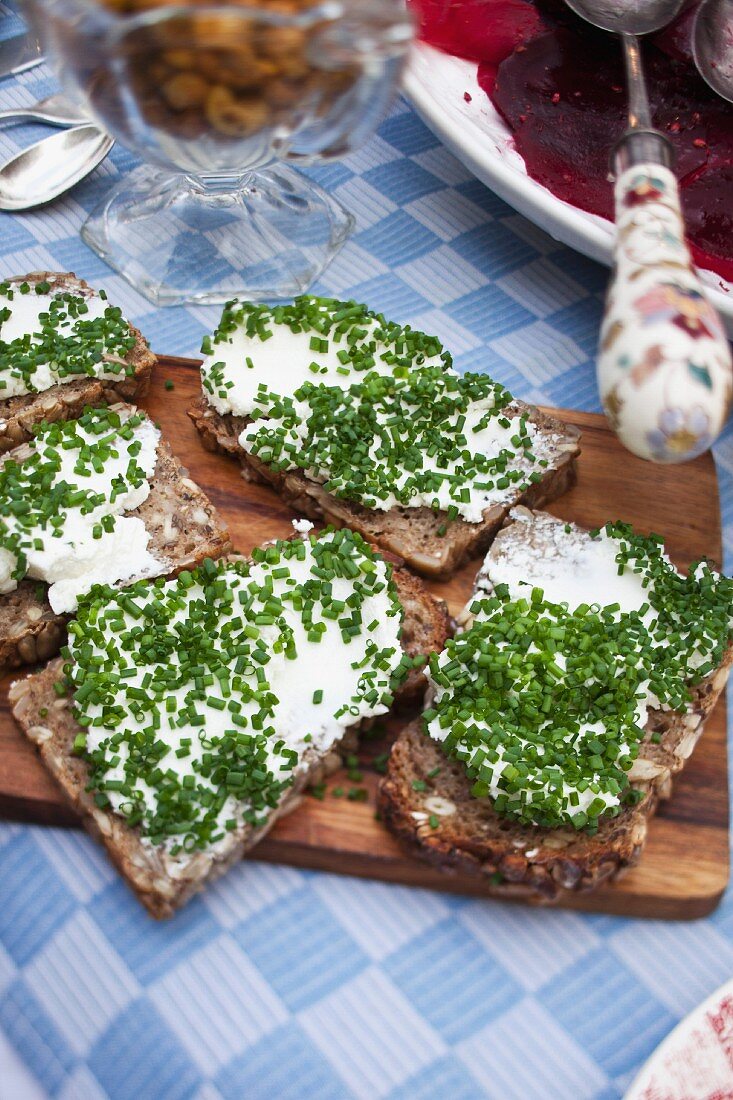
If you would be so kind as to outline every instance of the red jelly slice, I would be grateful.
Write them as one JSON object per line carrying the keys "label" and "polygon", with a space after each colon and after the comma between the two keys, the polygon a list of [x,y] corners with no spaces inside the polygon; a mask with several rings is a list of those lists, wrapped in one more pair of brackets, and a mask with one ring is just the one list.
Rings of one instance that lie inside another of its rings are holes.
{"label": "red jelly slice", "polygon": [[682,190],[683,207],[689,236],[691,241],[696,262],[701,266],[712,268],[733,284],[733,164],[716,164],[712,163]]}
{"label": "red jelly slice", "polygon": [[[529,173],[565,200],[594,213],[613,217],[612,192],[608,177],[611,150],[624,131],[627,119],[627,102],[620,50],[615,42],[603,43],[594,32],[554,29],[502,62],[491,98],[514,133],[517,148],[525,160]],[[731,118],[724,117],[719,100],[689,67],[648,46],[645,50],[645,66],[654,123],[674,144],[678,175],[683,178],[704,168],[713,146],[724,147],[726,159],[733,159]]]}
{"label": "red jelly slice", "polygon": [[545,23],[536,6],[529,0],[418,0],[410,0],[410,5],[417,14],[419,22],[419,36],[426,42],[451,54],[471,60],[483,60],[497,65],[519,45],[545,30]]}
{"label": "red jelly slice", "polygon": [[[607,216],[612,214],[611,191],[608,179],[610,150],[624,130],[626,103],[620,57],[600,56],[592,33],[582,37],[566,30],[556,30],[539,37],[501,63],[492,96],[493,101],[514,134],[517,148],[524,159],[530,174],[560,197],[586,210]],[[479,82],[484,86],[485,74],[479,69]]]}
{"label": "red jelly slice", "polygon": [[692,64],[692,29],[698,4],[696,2],[685,8],[679,16],[667,27],[650,37],[649,41],[660,50],[674,59]]}

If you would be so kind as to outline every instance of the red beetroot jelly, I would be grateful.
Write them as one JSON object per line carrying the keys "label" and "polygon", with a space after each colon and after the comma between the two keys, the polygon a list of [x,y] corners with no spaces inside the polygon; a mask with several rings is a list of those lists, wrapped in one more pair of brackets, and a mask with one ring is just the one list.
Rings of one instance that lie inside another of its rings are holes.
{"label": "red beetroot jelly", "polygon": [[[529,44],[526,49],[512,54],[500,65],[492,99],[514,133],[516,144],[531,173],[563,198],[590,211],[612,217],[612,190],[608,178],[611,150],[625,129],[627,104],[620,48],[603,54],[598,51],[598,37],[591,32],[552,30]],[[685,64],[671,59],[650,46],[646,51],[647,82],[654,124],[671,139],[675,149],[678,176],[682,179],[706,165],[713,144],[722,142],[732,155],[730,118],[726,128],[721,117],[720,101]]]}
{"label": "red beetroot jelly", "polygon": [[[588,41],[565,30],[555,30],[536,39],[520,52],[515,52],[500,65],[492,94],[494,103],[514,134],[516,147],[524,159],[530,175],[565,200],[594,213],[610,216],[612,212],[611,189],[608,179],[609,151],[623,130],[625,99],[620,59],[608,56],[600,58]],[[484,74],[479,67],[479,81],[484,87]]]}
{"label": "red beetroot jelly", "polygon": [[733,284],[733,164],[712,163],[708,168],[682,190],[683,203],[687,227],[696,261],[700,266],[710,267]]}
{"label": "red beetroot jelly", "polygon": [[517,47],[545,29],[545,22],[537,7],[529,0],[410,0],[410,6],[417,15],[419,35],[424,40],[448,53],[471,60],[481,60],[498,64]]}
{"label": "red beetroot jelly", "polygon": [[[419,0],[422,38],[447,51],[479,60],[478,80],[508,124],[530,175],[563,199],[583,209],[608,217],[613,217],[612,189],[608,176],[612,148],[625,129],[627,100],[620,46],[613,36],[598,32],[579,21],[557,0],[537,4],[524,0]],[[643,44],[653,123],[673,141],[688,231],[697,263],[733,279],[733,109],[708,88],[690,61],[689,40],[693,9],[686,10],[672,26]]]}
{"label": "red beetroot jelly", "polygon": [[673,58],[693,64],[692,51],[692,31],[697,5],[696,1],[684,9],[680,16],[665,28],[650,37],[650,41],[659,49]]}

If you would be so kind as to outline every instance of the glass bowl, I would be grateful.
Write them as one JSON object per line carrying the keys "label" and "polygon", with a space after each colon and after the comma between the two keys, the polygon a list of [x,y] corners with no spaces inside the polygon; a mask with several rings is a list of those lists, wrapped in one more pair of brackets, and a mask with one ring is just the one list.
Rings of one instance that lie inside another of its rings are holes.
{"label": "glass bowl", "polygon": [[30,9],[67,92],[102,127],[145,162],[118,183],[81,229],[85,242],[151,300],[160,305],[191,301],[218,304],[236,295],[255,300],[289,298],[308,289],[340,248],[353,227],[353,217],[335,200],[292,166],[345,155],[368,137],[382,117],[395,90],[413,28],[402,0],[250,0],[249,4],[172,3],[159,0],[30,0]]}

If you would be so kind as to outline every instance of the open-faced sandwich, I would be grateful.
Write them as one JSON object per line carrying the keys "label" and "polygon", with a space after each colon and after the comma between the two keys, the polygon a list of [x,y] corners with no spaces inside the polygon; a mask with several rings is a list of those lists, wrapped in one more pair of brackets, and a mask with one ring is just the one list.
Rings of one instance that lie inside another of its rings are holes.
{"label": "open-faced sandwich", "polygon": [[304,296],[291,304],[273,307],[237,301],[227,304],[216,332],[203,344],[202,396],[190,413],[207,447],[237,457],[252,477],[268,482],[299,514],[355,530],[426,576],[450,576],[468,557],[484,552],[513,504],[538,507],[560,496],[574,483],[579,432],[517,400],[486,374],[457,374],[450,356],[435,337],[392,323],[358,303]]}
{"label": "open-faced sandwich", "polygon": [[670,794],[672,776],[684,766],[727,679],[732,661],[733,582],[700,561],[682,575],[667,558],[660,537],[636,535],[626,524],[610,524],[594,534],[549,515],[518,508],[495,540],[480,572],[458,634],[429,663],[427,709],[397,740],[380,793],[380,809],[386,824],[418,854],[444,868],[459,868],[487,876],[498,895],[553,900],[563,891],[593,888],[637,862],[658,800]]}
{"label": "open-faced sandwich", "polygon": [[137,400],[146,392],[156,359],[143,336],[108,299],[103,289],[98,292],[72,274],[36,272],[0,281],[0,454],[28,440],[38,422],[64,420],[80,415],[86,406]]}
{"label": "open-faced sandwich", "polygon": [[11,688],[11,703],[17,720],[91,831],[101,839],[123,875],[153,916],[168,916],[206,883],[226,870],[269,829],[348,730],[387,712],[395,701],[422,690],[424,656],[444,645],[448,625],[446,612],[405,569],[395,568],[354,532],[328,530],[316,538],[301,521],[297,537],[272,543],[253,552],[251,559],[223,558],[180,573],[175,580],[141,580],[123,590],[102,584],[80,599],[63,656]]}
{"label": "open-faced sandwich", "polygon": [[29,441],[0,456],[0,669],[45,659],[57,653],[65,637],[65,621],[76,608],[78,597],[96,584],[121,585],[142,577],[170,575],[225,552],[229,548],[228,534],[205,494],[194,484],[146,414],[128,404],[87,408],[76,419],[39,423],[31,428]]}

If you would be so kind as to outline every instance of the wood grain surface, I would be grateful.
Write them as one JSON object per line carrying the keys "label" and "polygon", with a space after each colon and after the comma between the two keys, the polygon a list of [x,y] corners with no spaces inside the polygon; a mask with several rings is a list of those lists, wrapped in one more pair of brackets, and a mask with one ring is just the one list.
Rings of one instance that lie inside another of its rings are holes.
{"label": "wood grain surface", "polygon": [[[616,883],[592,894],[573,897],[562,904],[579,909],[650,917],[692,919],[708,914],[718,902],[728,881],[728,798],[725,700],[720,701],[694,755],[676,783],[672,799],[664,805],[651,825],[648,844],[640,865]],[[584,431],[578,486],[550,509],[558,515],[592,527],[613,518],[631,522],[640,530],[661,533],[674,560],[682,566],[701,554],[720,560],[721,537],[716,475],[710,454],[684,466],[652,466],[625,452],[600,415],[563,411],[557,414]],[[387,750],[393,735],[411,715],[394,718],[361,744],[357,780],[340,771],[330,779],[322,800],[307,794],[295,812],[282,819],[252,855],[256,859],[480,896],[491,893],[487,884],[471,876],[443,874],[405,853],[375,818],[375,790],[380,777],[371,762]],[[235,547],[245,552],[266,539],[290,534],[292,513],[267,488],[244,482],[236,462],[204,452],[185,410],[199,389],[195,362],[163,357],[144,406],[159,423],[174,451],[219,508],[228,523]],[[27,742],[16,729],[7,706],[8,679],[0,685],[0,814],[10,819],[72,826],[77,823]],[[470,562],[452,581],[428,584],[432,591],[446,599],[455,613],[467,599],[479,562]],[[349,790],[367,789],[368,801],[348,800]],[[343,788],[344,796],[334,797],[333,789]]]}

